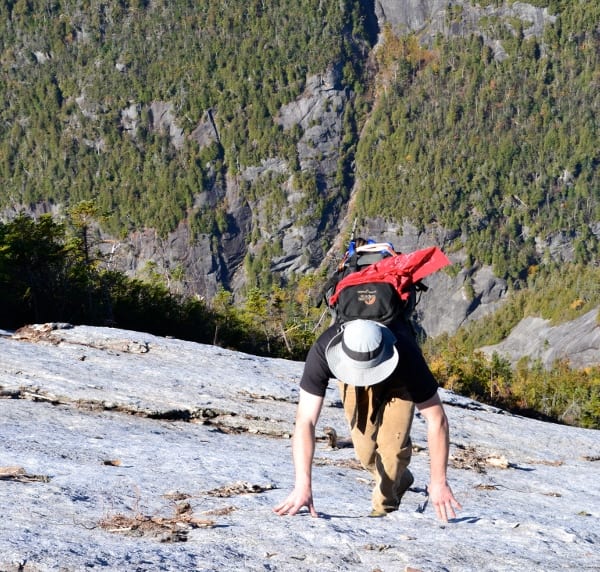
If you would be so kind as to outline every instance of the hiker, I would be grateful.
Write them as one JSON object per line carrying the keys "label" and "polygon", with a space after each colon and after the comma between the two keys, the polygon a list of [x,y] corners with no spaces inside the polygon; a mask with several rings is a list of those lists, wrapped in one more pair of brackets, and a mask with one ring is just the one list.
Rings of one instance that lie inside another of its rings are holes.
{"label": "hiker", "polygon": [[429,498],[440,520],[445,521],[456,516],[455,509],[461,508],[446,480],[449,445],[448,421],[438,394],[438,385],[407,325],[401,323],[393,325],[393,330],[375,321],[358,319],[342,325],[331,325],[317,340],[308,353],[301,381],[292,447],[295,472],[295,487],[286,499],[272,510],[279,515],[294,515],[305,506],[313,517],[317,517],[312,495],[312,465],[315,447],[315,430],[330,377],[337,378],[347,420],[350,425],[352,441],[358,458],[363,466],[372,473],[375,483],[372,493],[372,517],[383,516],[398,509],[402,496],[415,480],[408,468],[412,451],[410,432],[415,406],[426,420],[430,460]]}

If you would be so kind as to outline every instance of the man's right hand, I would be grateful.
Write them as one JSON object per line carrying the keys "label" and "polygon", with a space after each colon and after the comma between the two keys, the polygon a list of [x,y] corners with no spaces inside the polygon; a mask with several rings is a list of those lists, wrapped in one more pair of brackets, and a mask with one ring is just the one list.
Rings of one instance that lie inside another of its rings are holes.
{"label": "man's right hand", "polygon": [[312,517],[319,517],[314,507],[312,492],[309,487],[307,490],[302,490],[295,488],[283,502],[273,508],[273,511],[280,516],[288,515],[292,516],[297,514],[303,507],[307,507]]}
{"label": "man's right hand", "polygon": [[295,428],[292,445],[295,470],[295,485],[293,490],[283,502],[272,509],[279,516],[288,515],[293,516],[299,512],[303,507],[307,507],[312,517],[318,517],[313,501],[311,476],[315,442],[315,427],[319,417],[323,402],[323,397],[310,394],[301,388],[296,416]]}

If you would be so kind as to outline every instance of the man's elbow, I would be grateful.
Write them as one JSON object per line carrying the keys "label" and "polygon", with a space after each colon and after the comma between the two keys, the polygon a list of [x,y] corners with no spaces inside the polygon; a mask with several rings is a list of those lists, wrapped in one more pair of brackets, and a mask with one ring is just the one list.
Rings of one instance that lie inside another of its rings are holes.
{"label": "man's elbow", "polygon": [[448,419],[445,413],[442,409],[439,415],[435,415],[428,420],[428,433],[431,439],[448,443],[449,441],[449,436],[450,432]]}
{"label": "man's elbow", "polygon": [[443,405],[437,393],[426,401],[416,404],[417,408],[425,419],[429,427],[448,428],[449,424]]}
{"label": "man's elbow", "polygon": [[443,408],[439,416],[438,423],[439,428],[447,433],[449,432],[449,423],[448,418]]}
{"label": "man's elbow", "polygon": [[310,417],[306,417],[298,416],[295,421],[294,433],[299,435],[310,436],[314,436],[316,429],[316,424]]}

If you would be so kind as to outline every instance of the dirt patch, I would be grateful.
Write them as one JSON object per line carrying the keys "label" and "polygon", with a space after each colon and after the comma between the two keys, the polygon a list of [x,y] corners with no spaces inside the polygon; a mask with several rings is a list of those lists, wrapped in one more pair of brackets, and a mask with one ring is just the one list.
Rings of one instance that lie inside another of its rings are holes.
{"label": "dirt patch", "polygon": [[358,470],[363,470],[363,468],[359,461],[355,459],[338,459],[324,458],[320,457],[314,459],[314,466],[333,466],[342,468],[346,468]]}
{"label": "dirt patch", "polygon": [[467,446],[457,445],[455,453],[450,457],[449,462],[453,468],[468,470],[473,470],[479,473],[486,473],[488,468],[503,469],[510,469],[521,468],[513,463],[509,462],[505,456],[493,453],[485,453],[478,451],[474,446]]}
{"label": "dirt patch", "polygon": [[206,495],[223,498],[246,494],[255,494],[278,488],[274,484],[262,485],[252,484],[244,481],[240,481],[235,483],[217,488],[206,492]]}

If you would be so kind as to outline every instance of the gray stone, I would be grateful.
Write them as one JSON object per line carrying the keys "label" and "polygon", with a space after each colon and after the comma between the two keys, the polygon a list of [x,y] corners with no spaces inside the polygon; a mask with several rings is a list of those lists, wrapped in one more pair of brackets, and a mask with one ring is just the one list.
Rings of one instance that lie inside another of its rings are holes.
{"label": "gray stone", "polygon": [[523,357],[528,357],[531,362],[539,361],[546,368],[551,368],[556,360],[567,360],[572,367],[577,368],[600,364],[600,323],[599,316],[600,308],[596,308],[577,319],[566,323],[554,326],[547,320],[537,317],[527,317],[518,324],[504,341],[496,345],[480,348],[486,355],[490,356],[496,353],[504,357],[514,364]]}

